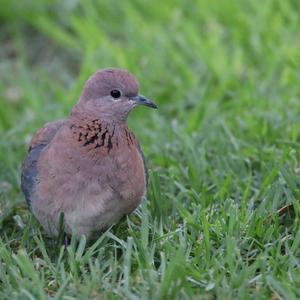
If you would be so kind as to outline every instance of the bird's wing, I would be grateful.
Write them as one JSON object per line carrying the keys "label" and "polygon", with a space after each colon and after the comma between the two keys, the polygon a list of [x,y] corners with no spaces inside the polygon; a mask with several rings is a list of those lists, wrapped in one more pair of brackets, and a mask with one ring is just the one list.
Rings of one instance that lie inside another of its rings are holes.
{"label": "bird's wing", "polygon": [[27,156],[24,161],[22,166],[21,183],[21,188],[25,196],[27,204],[30,208],[30,205],[37,180],[37,163],[39,158],[42,151],[51,141],[59,129],[65,124],[66,120],[60,120],[53,122],[47,123],[41,128],[37,132],[32,138],[29,147]]}

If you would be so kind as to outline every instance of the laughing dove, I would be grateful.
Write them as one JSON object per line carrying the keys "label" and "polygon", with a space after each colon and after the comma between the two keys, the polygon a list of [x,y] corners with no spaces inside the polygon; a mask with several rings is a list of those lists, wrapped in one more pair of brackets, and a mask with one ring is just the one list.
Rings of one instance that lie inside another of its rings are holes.
{"label": "laughing dove", "polygon": [[21,186],[27,202],[32,212],[47,232],[52,235],[57,236],[59,232],[60,216],[63,212],[66,234],[84,235],[88,238],[93,237],[102,230],[116,223],[123,216],[132,212],[139,204],[145,192],[147,183],[147,172],[142,151],[136,138],[127,126],[127,117],[129,113],[135,106],[140,105],[157,108],[152,101],[138,94],[139,84],[133,75],[126,70],[110,68],[97,71],[85,84],[84,89],[79,100],[72,110],[68,119],[47,123],[32,138],[27,156],[22,166]]}

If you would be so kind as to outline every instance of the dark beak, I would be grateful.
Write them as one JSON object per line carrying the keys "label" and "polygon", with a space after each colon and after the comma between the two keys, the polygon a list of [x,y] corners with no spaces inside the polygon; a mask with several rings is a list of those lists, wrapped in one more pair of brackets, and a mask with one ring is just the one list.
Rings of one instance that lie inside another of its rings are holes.
{"label": "dark beak", "polygon": [[138,96],[130,97],[131,101],[132,100],[138,105],[142,105],[157,109],[158,108],[156,104],[152,101],[141,95],[136,95]]}

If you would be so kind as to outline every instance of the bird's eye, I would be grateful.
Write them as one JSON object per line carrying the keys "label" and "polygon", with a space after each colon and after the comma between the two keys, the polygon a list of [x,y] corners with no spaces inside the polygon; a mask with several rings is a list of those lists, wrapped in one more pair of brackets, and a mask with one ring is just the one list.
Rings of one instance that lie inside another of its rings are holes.
{"label": "bird's eye", "polygon": [[120,98],[121,94],[122,93],[118,90],[112,90],[110,94],[111,94],[112,97],[116,99],[119,98]]}

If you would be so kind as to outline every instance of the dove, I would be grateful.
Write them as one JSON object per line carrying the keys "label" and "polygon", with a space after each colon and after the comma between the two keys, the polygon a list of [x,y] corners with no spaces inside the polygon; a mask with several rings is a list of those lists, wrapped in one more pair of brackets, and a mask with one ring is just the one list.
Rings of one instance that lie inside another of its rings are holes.
{"label": "dove", "polygon": [[115,68],[100,69],[86,81],[80,97],[67,119],[46,123],[32,138],[22,167],[21,178],[21,187],[30,210],[48,234],[58,236],[60,232],[60,219],[62,215],[64,220],[64,233],[68,236],[72,235],[79,236],[84,235],[88,239],[96,237],[104,230],[117,223],[123,216],[131,213],[137,208],[146,191],[148,176],[143,153],[136,137],[129,129],[127,123],[127,117],[131,110],[137,106],[141,105],[153,108],[158,108],[154,102],[139,94],[139,84],[136,78],[127,70]]}

